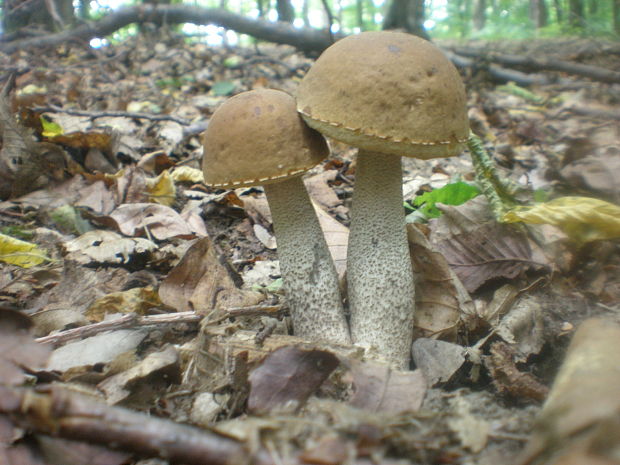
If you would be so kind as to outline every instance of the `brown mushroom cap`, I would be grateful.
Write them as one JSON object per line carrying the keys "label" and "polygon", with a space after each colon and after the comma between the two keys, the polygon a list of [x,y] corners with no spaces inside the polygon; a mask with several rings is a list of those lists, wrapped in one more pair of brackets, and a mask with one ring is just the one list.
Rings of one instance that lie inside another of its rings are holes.
{"label": "brown mushroom cap", "polygon": [[469,134],[465,89],[457,70],[442,52],[431,43],[410,34],[380,31],[363,33],[346,37],[326,49],[309,71],[299,86],[297,100],[298,110],[309,125],[324,134],[364,150],[426,159],[456,155],[462,150]]}
{"label": "brown mushroom cap", "polygon": [[231,98],[221,105],[211,117],[208,127],[202,137],[204,151],[203,170],[206,184],[215,187],[238,187],[268,184],[290,176],[300,175],[320,162],[328,155],[328,147],[323,137],[314,130],[307,127],[297,112],[294,98],[284,92],[270,89],[259,89],[241,93]]}

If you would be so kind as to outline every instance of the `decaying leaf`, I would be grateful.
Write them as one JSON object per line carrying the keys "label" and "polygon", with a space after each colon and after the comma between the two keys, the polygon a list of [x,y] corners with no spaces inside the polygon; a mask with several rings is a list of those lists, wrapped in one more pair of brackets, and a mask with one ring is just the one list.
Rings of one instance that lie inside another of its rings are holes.
{"label": "decaying leaf", "polygon": [[181,260],[171,271],[159,288],[159,294],[162,302],[180,311],[194,310],[203,314],[217,308],[253,305],[264,298],[260,293],[238,289],[242,284],[237,274],[228,264],[223,257],[218,256],[212,243],[208,237],[204,237],[193,244]]}
{"label": "decaying leaf", "polygon": [[462,366],[465,361],[466,349],[460,345],[448,342],[426,338],[417,338],[412,345],[412,357],[415,363],[416,367],[420,369],[424,375],[429,387],[448,382],[458,369]]}
{"label": "decaying leaf", "polygon": [[515,398],[520,398],[538,401],[544,400],[548,392],[548,388],[537,379],[533,374],[522,371],[517,367],[516,362],[518,355],[513,347],[505,343],[499,341],[492,344],[490,350],[490,355],[485,358],[485,364],[493,380],[493,383],[498,391],[509,395]]}
{"label": "decaying leaf", "polygon": [[75,261],[81,264],[96,263],[102,263],[123,264],[128,262],[133,255],[147,253],[157,248],[156,244],[149,240],[141,238],[124,238],[115,232],[103,230],[94,230],[86,233],[73,240],[69,241],[65,243],[65,248],[68,253],[67,258]]}
{"label": "decaying leaf", "polygon": [[550,224],[558,227],[577,243],[581,244],[597,240],[613,239],[620,237],[620,206],[594,198],[580,197],[562,197],[530,207],[518,207],[506,213],[503,219],[507,222],[523,222],[531,224]]}
{"label": "decaying leaf", "polygon": [[458,207],[446,206],[439,206],[445,215],[431,222],[431,242],[443,255],[469,292],[474,292],[488,280],[500,278],[513,278],[529,268],[539,268],[546,264],[546,260],[528,239],[525,234],[510,226],[499,224],[491,219],[488,206],[483,195],[478,197]]}
{"label": "decaying leaf", "polygon": [[362,362],[353,360],[351,364],[351,370],[353,381],[354,393],[350,401],[353,406],[374,412],[379,412],[383,414],[396,414],[406,412],[415,412],[420,408],[426,392],[426,382],[421,370],[407,371],[399,371],[391,369],[388,365],[374,362]]}
{"label": "decaying leaf", "polygon": [[131,313],[139,315],[144,315],[149,309],[162,305],[158,293],[150,286],[138,288],[138,287],[123,291],[107,294],[96,301],[89,307],[85,313],[85,317],[94,322],[103,321],[107,315],[118,313],[122,314]]}
{"label": "decaying leaf", "polygon": [[495,331],[503,340],[512,345],[516,352],[514,361],[523,362],[527,360],[528,356],[539,353],[544,343],[543,320],[540,303],[536,296],[526,295],[520,297],[505,316],[501,320]]}
{"label": "decaying leaf", "polygon": [[43,368],[51,351],[51,347],[35,343],[31,334],[32,321],[24,315],[16,311],[0,308],[0,385],[21,385],[25,380],[24,369],[34,370]]}
{"label": "decaying leaf", "polygon": [[189,182],[197,184],[204,182],[204,178],[203,171],[198,169],[185,166],[181,166],[174,169],[171,174],[172,179],[176,182]]}
{"label": "decaying leaf", "polygon": [[270,353],[261,364],[251,372],[249,379],[251,386],[248,401],[248,408],[250,412],[257,414],[264,414],[275,411],[282,412],[293,412],[302,407],[311,394],[315,392],[339,364],[338,358],[330,352],[315,349],[308,350],[292,346],[284,346]]}
{"label": "decaying leaf", "polygon": [[169,346],[163,350],[152,353],[139,362],[133,365],[129,369],[105,379],[98,386],[106,395],[106,400],[111,404],[115,404],[121,401],[130,395],[133,387],[141,383],[151,382],[152,383],[163,383],[166,385],[179,381],[179,356],[178,351],[174,346]]}
{"label": "decaying leaf", "polygon": [[0,233],[0,261],[19,266],[23,268],[29,268],[51,260],[42,249],[38,248],[36,244],[14,238]]}
{"label": "decaying leaf", "polygon": [[176,189],[173,178],[171,177],[170,172],[167,170],[160,173],[156,178],[146,179],[146,189],[149,195],[149,201],[166,206],[170,206],[173,205],[176,199]]}
{"label": "decaying leaf", "polygon": [[47,370],[64,373],[70,370],[76,372],[85,369],[89,369],[98,364],[109,364],[124,353],[133,351],[147,335],[147,331],[143,330],[122,330],[110,331],[78,341],[69,343],[54,350],[47,364]]}
{"label": "decaying leaf", "polygon": [[443,255],[434,249],[424,235],[416,226],[411,224],[407,226],[409,246],[415,278],[416,288],[415,298],[416,302],[416,310],[414,323],[417,335],[426,337],[435,336],[442,336],[449,339],[456,336],[460,319],[465,320],[475,312],[472,301],[459,279],[451,269]]}
{"label": "decaying leaf", "polygon": [[169,207],[163,205],[143,203],[132,203],[120,205],[108,217],[116,222],[120,231],[124,234],[131,237],[141,235],[146,233],[146,231],[156,239],[161,240],[177,237],[184,238],[193,238],[196,234],[188,224],[176,211]]}

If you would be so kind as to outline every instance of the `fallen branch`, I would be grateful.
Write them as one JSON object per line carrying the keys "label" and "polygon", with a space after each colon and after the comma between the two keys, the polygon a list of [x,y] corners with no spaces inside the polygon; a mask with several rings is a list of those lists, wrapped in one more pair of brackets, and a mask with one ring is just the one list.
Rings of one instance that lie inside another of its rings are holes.
{"label": "fallen branch", "polygon": [[232,13],[222,9],[206,8],[188,5],[142,4],[138,6],[123,7],[95,22],[81,24],[73,29],[49,35],[0,44],[0,52],[12,53],[19,49],[29,47],[38,48],[53,47],[68,41],[89,41],[95,38],[104,37],[123,27],[133,23],[162,22],[169,24],[190,23],[199,25],[212,24],[252,36],[258,39],[280,44],[288,44],[306,52],[319,52],[331,45],[330,35],[326,31],[309,28],[294,28],[292,24],[255,19]]}
{"label": "fallen branch", "polygon": [[197,323],[204,317],[191,311],[189,312],[183,312],[167,314],[146,316],[138,316],[134,312],[114,320],[104,321],[80,327],[74,328],[44,337],[37,338],[36,342],[44,344],[58,344],[67,342],[74,339],[79,339],[93,336],[102,332],[140,326],[146,326],[166,324],[191,323]]}
{"label": "fallen branch", "polygon": [[109,447],[113,443],[116,449],[136,453],[144,457],[163,457],[171,463],[182,463],[188,465],[217,465],[242,464],[270,465],[276,462],[266,450],[250,451],[246,444],[213,431],[208,431],[139,413],[124,408],[110,406],[93,398],[71,392],[58,386],[47,386],[36,389],[28,388],[15,388],[0,385],[0,413],[11,414],[22,425],[36,431],[67,439],[80,440]]}
{"label": "fallen branch", "polygon": [[528,71],[557,71],[573,75],[580,76],[602,82],[611,83],[620,83],[620,72],[599,67],[566,61],[544,58],[540,59],[527,56],[523,56],[478,50],[473,48],[451,47],[454,52],[461,56],[481,59],[489,62],[498,63],[505,66],[522,68]]}

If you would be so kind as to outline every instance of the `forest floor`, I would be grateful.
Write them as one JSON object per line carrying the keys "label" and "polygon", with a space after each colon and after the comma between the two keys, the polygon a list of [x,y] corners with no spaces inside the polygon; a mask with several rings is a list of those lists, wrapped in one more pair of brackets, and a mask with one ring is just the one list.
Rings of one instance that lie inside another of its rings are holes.
{"label": "forest floor", "polygon": [[[22,148],[18,170],[0,172],[4,201],[0,202],[0,321],[0,410],[13,414],[0,417],[0,456],[21,464],[66,463],[76,464],[167,463],[244,463],[237,454],[258,456],[257,463],[303,463],[504,464],[531,463],[553,445],[568,463],[595,463],[618,464],[618,399],[586,393],[571,399],[566,409],[589,413],[572,426],[570,416],[556,435],[534,425],[577,328],[590,317],[605,317],[611,326],[620,323],[620,247],[617,222],[594,224],[599,205],[587,204],[585,213],[574,197],[595,198],[620,205],[620,86],[556,73],[557,82],[524,91],[492,81],[482,61],[462,71],[468,94],[471,128],[483,139],[501,178],[519,185],[518,201],[526,205],[569,195],[574,199],[558,214],[571,220],[535,225],[497,223],[483,195],[461,205],[440,206],[442,216],[408,226],[417,281],[415,371],[400,373],[363,358],[358,349],[314,343],[290,336],[286,302],[281,292],[275,241],[267,203],[261,189],[213,190],[202,184],[200,134],[213,111],[230,95],[264,86],[294,92],[313,60],[288,47],[263,44],[248,48],[186,45],[164,34],[94,50],[70,44],[53,51],[27,50],[0,56],[0,69],[15,70],[15,91],[2,106],[3,150]],[[341,277],[345,274],[349,213],[355,178],[355,150],[331,140],[332,156],[306,176],[307,188],[320,209],[321,222]],[[567,39],[486,43],[439,43],[583,63],[620,72],[617,43]],[[403,161],[405,201],[458,181],[475,183],[470,153],[447,159]],[[181,423],[196,425],[205,433],[190,439],[174,427]],[[85,402],[83,411],[71,410],[74,394]],[[148,413],[131,424],[130,410]],[[619,387],[613,375],[598,382]],[[101,402],[128,409],[106,411]],[[28,326],[37,343],[20,331]],[[408,208],[410,220],[423,216]],[[24,241],[7,245],[7,236]],[[599,431],[584,438],[583,431]]]}

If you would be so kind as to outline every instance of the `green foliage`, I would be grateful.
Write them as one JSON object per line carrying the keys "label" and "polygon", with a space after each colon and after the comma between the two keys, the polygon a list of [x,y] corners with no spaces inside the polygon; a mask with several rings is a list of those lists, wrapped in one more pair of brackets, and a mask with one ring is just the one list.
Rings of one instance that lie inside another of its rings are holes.
{"label": "green foliage", "polygon": [[479,195],[481,191],[475,186],[459,181],[420,195],[413,199],[410,204],[406,203],[405,207],[413,212],[407,215],[407,222],[413,222],[424,221],[433,218],[441,216],[441,212],[435,204],[440,203],[448,205],[460,205]]}
{"label": "green foliage", "polygon": [[215,96],[225,96],[229,95],[233,93],[236,87],[235,83],[231,81],[219,81],[215,82],[211,88],[211,93]]}
{"label": "green foliage", "polygon": [[32,231],[21,226],[11,225],[0,228],[0,234],[10,236],[20,240],[29,241],[34,237],[34,233]]}
{"label": "green foliage", "polygon": [[56,123],[49,120],[43,116],[41,116],[40,119],[43,128],[42,135],[46,137],[52,137],[64,134],[61,126]]}

